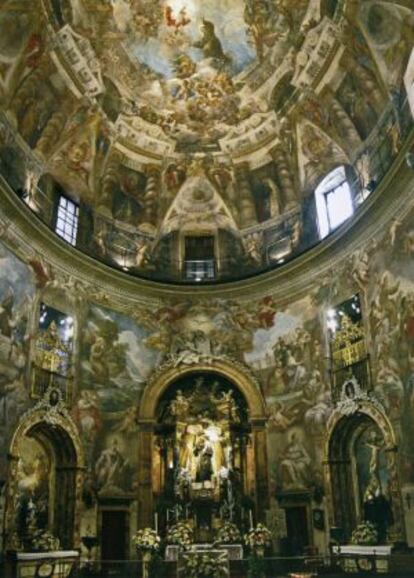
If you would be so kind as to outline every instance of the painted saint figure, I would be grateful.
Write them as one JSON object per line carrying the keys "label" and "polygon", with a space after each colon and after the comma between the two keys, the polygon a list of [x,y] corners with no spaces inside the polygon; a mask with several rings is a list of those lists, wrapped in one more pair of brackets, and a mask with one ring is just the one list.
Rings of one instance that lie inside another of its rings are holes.
{"label": "painted saint figure", "polygon": [[203,442],[201,453],[199,448],[196,448],[195,455],[199,455],[199,460],[197,470],[196,478],[196,482],[211,482],[214,473],[212,459],[213,461],[213,450],[210,445]]}
{"label": "painted saint figure", "polygon": [[290,441],[285,451],[280,467],[282,481],[284,488],[293,487],[301,488],[306,487],[309,479],[309,474],[311,459],[307,451],[302,443],[298,438],[297,433],[291,433]]}
{"label": "painted saint figure", "polygon": [[224,62],[226,62],[228,59],[223,50],[221,42],[217,36],[215,30],[215,25],[210,20],[203,19],[203,23],[200,29],[202,34],[202,38],[194,44],[194,47],[198,48],[202,50],[205,58],[212,58]]}
{"label": "painted saint figure", "polygon": [[118,447],[118,440],[115,438],[112,443],[111,447],[102,451],[101,454],[96,463],[95,470],[97,478],[98,484],[102,489],[109,488],[121,489],[123,485],[123,475],[126,469],[127,464],[125,459]]}

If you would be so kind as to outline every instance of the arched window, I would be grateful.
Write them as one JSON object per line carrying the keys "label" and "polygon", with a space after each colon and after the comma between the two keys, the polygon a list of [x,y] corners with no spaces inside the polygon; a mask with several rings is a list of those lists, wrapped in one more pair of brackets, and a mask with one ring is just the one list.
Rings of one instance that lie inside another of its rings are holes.
{"label": "arched window", "polygon": [[347,178],[346,171],[344,166],[340,166],[329,173],[318,186],[315,191],[315,198],[318,218],[319,232],[320,238],[323,239],[345,221],[353,215],[354,211],[354,207],[351,189]]}

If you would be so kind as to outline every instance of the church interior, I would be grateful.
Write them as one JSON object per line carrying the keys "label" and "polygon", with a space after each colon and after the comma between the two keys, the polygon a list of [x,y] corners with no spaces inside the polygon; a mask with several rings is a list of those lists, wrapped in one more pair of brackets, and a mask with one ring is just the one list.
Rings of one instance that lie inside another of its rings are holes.
{"label": "church interior", "polygon": [[414,0],[0,0],[0,575],[9,578],[298,578],[380,575],[414,576]]}

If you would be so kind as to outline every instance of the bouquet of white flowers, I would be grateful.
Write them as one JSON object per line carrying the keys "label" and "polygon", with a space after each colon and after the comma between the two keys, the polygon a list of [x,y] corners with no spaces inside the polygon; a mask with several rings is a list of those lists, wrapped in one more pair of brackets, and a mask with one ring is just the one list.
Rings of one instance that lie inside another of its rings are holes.
{"label": "bouquet of white flowers", "polygon": [[218,531],[217,538],[217,542],[220,544],[236,544],[241,542],[241,536],[240,532],[238,528],[234,523],[230,522],[226,522]]}
{"label": "bouquet of white flowers", "polygon": [[60,545],[59,539],[52,535],[49,531],[43,530],[37,530],[31,539],[31,544],[32,548],[36,551],[43,552],[57,551],[59,549]]}
{"label": "bouquet of white flowers", "polygon": [[193,542],[193,530],[189,523],[184,521],[181,521],[170,527],[167,534],[167,544],[178,545],[183,549],[187,549]]}
{"label": "bouquet of white flowers", "polygon": [[351,543],[357,545],[374,545],[378,544],[378,532],[375,525],[369,521],[365,521],[360,524],[357,527],[352,533],[351,539]]}
{"label": "bouquet of white flowers", "polygon": [[135,545],[138,550],[149,552],[157,552],[160,547],[161,540],[159,536],[156,531],[150,528],[146,528],[136,532],[132,539],[133,544]]}
{"label": "bouquet of white flowers", "polygon": [[208,552],[204,552],[202,553],[193,553],[184,558],[183,570],[185,573],[187,578],[226,578],[228,575],[228,566],[226,557],[222,555],[217,556],[216,554],[212,554]]}
{"label": "bouquet of white flowers", "polygon": [[255,528],[250,529],[248,533],[244,537],[245,544],[252,550],[262,550],[266,547],[271,545],[272,536],[271,533],[263,524],[259,523]]}

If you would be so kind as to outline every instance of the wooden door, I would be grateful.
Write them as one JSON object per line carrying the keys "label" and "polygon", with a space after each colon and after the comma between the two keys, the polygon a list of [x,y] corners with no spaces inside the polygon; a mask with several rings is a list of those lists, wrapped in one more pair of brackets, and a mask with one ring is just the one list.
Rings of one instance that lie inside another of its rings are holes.
{"label": "wooden door", "polygon": [[306,547],[310,544],[308,526],[307,510],[306,506],[296,506],[287,508],[286,509],[287,538],[286,543],[289,555],[295,556],[299,556],[303,554]]}
{"label": "wooden door", "polygon": [[116,510],[103,510],[102,515],[101,542],[101,559],[107,562],[125,560],[128,558],[127,538],[127,529],[128,515],[126,511]]}

